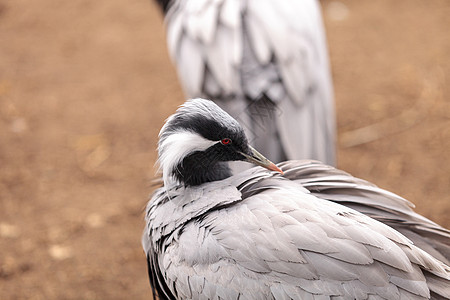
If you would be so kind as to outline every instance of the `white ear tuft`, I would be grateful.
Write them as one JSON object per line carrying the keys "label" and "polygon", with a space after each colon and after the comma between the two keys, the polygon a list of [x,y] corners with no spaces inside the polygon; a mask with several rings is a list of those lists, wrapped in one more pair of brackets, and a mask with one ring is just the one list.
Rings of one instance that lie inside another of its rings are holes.
{"label": "white ear tuft", "polygon": [[187,130],[177,130],[179,131],[172,132],[160,141],[158,148],[159,155],[158,160],[160,167],[163,173],[164,184],[167,186],[172,178],[172,172],[183,160],[188,155],[196,151],[204,151],[218,142],[209,140],[194,132]]}

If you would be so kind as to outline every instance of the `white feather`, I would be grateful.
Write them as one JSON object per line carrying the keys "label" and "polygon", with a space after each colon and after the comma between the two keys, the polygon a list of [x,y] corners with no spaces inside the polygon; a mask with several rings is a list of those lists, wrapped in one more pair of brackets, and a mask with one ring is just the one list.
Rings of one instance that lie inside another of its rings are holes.
{"label": "white feather", "polygon": [[[167,43],[170,56],[173,61],[176,61],[179,48],[179,44],[182,37],[183,31],[184,29],[183,24],[183,20],[184,14],[170,13],[165,20],[166,20],[167,32]],[[173,10],[170,12],[174,12]]]}
{"label": "white feather", "polygon": [[178,69],[179,75],[186,79],[182,82],[184,90],[187,94],[195,94],[200,92],[203,80],[204,71],[205,65],[201,63],[203,61],[202,52],[202,48],[200,48],[198,44],[188,37],[183,37],[182,41],[180,42],[179,59],[185,63],[179,65]]}
{"label": "white feather", "polygon": [[233,31],[228,28],[222,26],[217,29],[216,33],[215,42],[208,49],[207,62],[209,67],[215,78],[226,92],[229,93],[233,91],[233,73],[232,56],[232,52],[230,48],[230,41],[234,41]]}
{"label": "white feather", "polygon": [[207,149],[220,141],[211,141],[194,132],[186,130],[180,130],[172,133],[159,144],[158,151],[160,155],[158,159],[160,167],[162,169],[165,186],[169,186],[170,182],[170,175],[175,167],[181,163],[184,158],[194,151],[202,151]]}
{"label": "white feather", "polygon": [[205,5],[203,10],[196,13],[195,16],[189,15],[186,19],[186,26],[187,36],[203,43],[208,44],[212,41],[214,36],[217,25],[217,19],[218,9],[217,4],[213,3],[209,3],[208,5]]}
{"label": "white feather", "polygon": [[220,18],[221,22],[227,26],[234,28],[237,28],[241,26],[240,19],[241,21],[240,9],[240,5],[239,0],[227,0],[229,1],[224,1],[222,5],[223,5],[220,12]]}
{"label": "white feather", "polygon": [[251,39],[252,49],[255,53],[258,60],[261,64],[265,64],[269,63],[272,54],[270,46],[267,40],[266,34],[262,28],[261,23],[257,18],[253,17],[252,13],[249,11],[247,21],[250,41]]}

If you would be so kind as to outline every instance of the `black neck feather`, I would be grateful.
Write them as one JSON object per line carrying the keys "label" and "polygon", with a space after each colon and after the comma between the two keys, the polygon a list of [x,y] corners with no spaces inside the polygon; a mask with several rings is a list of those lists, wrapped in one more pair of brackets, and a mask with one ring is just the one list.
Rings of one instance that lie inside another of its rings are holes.
{"label": "black neck feather", "polygon": [[213,157],[206,152],[195,152],[187,157],[172,171],[177,180],[188,186],[194,186],[209,182],[222,180],[231,176],[232,174],[227,162],[218,161],[211,158]]}

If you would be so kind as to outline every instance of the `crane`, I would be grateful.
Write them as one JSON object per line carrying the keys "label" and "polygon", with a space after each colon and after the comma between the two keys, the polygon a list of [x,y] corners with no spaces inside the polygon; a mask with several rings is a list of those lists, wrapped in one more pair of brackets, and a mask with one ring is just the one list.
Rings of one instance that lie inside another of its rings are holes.
{"label": "crane", "polygon": [[187,98],[201,97],[211,99],[238,121],[242,125],[251,144],[265,154],[270,159],[276,162],[292,159],[315,159],[335,166],[335,114],[332,85],[325,34],[319,1],[312,0],[157,0],[165,15],[168,48]]}
{"label": "crane", "polygon": [[[448,264],[450,245],[450,231],[414,212],[407,200],[318,161],[288,161],[275,165],[250,145],[242,126],[212,101],[200,99],[186,101],[166,122],[159,133],[158,158],[165,185],[155,191],[146,209],[146,222],[142,242],[147,258],[150,281],[154,294],[162,299],[450,299],[450,268]],[[258,166],[233,175],[228,164],[232,161],[246,161]]]}

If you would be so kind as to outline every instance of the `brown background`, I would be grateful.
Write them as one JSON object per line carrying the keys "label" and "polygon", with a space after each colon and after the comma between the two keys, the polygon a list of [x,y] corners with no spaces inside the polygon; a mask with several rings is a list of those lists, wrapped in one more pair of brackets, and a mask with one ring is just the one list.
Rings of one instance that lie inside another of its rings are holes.
{"label": "brown background", "polygon": [[[174,70],[168,58],[161,15],[150,0],[95,0],[59,1],[0,0],[0,299],[148,299],[150,295],[140,237],[143,226],[143,211],[151,186],[157,134],[164,120],[184,100]],[[408,198],[417,204],[417,211],[446,226],[450,226],[450,89],[450,2],[446,0],[428,0],[330,1],[322,1],[329,41],[337,104],[339,139],[339,167]]]}

